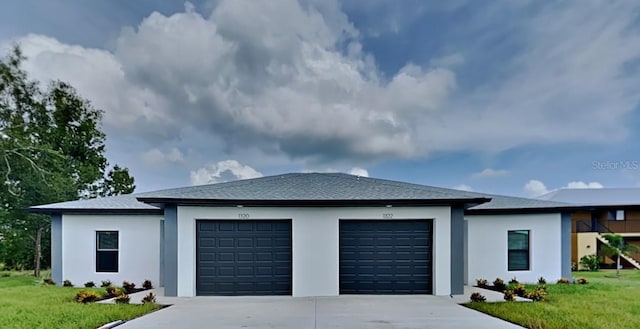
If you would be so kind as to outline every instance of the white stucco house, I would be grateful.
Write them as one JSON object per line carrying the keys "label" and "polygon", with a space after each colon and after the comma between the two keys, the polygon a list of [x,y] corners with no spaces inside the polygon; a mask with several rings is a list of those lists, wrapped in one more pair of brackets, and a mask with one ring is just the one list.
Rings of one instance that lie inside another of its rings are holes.
{"label": "white stucco house", "polygon": [[379,179],[332,173],[295,173],[207,185],[172,189],[136,194],[35,206],[30,211],[52,215],[52,279],[58,283],[68,279],[77,284],[101,280],[141,282],[147,278],[163,288],[166,296],[238,295],[335,296],[341,294],[461,294],[465,283],[474,283],[477,278],[517,278],[521,281],[535,281],[541,276],[551,280],[570,276],[570,218],[564,214],[571,208],[562,203],[489,195]]}

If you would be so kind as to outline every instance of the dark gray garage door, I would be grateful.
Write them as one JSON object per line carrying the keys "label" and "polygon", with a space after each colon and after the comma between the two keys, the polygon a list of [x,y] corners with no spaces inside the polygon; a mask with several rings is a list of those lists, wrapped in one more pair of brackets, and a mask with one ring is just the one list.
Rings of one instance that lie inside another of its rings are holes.
{"label": "dark gray garage door", "polygon": [[291,295],[291,224],[289,220],[273,221],[218,220],[214,221],[202,220],[197,222],[197,272],[196,295]]}
{"label": "dark gray garage door", "polygon": [[339,266],[340,276],[340,294],[429,294],[432,290],[432,220],[397,220],[389,221],[367,220],[342,220],[340,224],[340,236],[339,240],[340,256]]}

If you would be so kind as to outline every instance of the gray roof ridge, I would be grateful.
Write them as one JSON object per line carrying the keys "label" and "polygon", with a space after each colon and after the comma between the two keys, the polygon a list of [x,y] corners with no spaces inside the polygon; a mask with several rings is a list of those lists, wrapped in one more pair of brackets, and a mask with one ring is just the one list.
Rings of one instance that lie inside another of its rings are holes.
{"label": "gray roof ridge", "polygon": [[386,185],[398,187],[409,188],[422,191],[426,188],[431,189],[440,190],[438,191],[454,194],[469,194],[474,192],[465,191],[453,189],[434,186],[428,185],[424,185],[415,183],[405,182],[398,181],[386,179],[361,176],[354,175],[343,173],[334,173],[337,174],[344,175],[352,177],[358,177],[359,179],[376,181],[378,183],[382,185]]}
{"label": "gray roof ridge", "polygon": [[222,185],[239,186],[248,185],[252,184],[257,180],[263,180],[265,181],[278,179],[284,176],[295,175],[304,173],[287,173],[283,174],[279,174],[267,176],[258,177],[246,179],[241,179],[229,181],[187,186],[156,190],[138,193],[135,194],[136,197],[145,197],[143,196],[159,193],[175,192],[187,190],[200,189],[213,186],[220,187],[225,187]]}
{"label": "gray roof ridge", "polygon": [[479,193],[490,197],[495,197],[506,198],[515,200],[532,201],[543,203],[555,204],[569,206],[574,205],[574,204],[566,202],[548,200],[544,200],[535,198],[516,196],[503,195],[499,194],[483,193]]}
{"label": "gray roof ridge", "polygon": [[298,172],[296,173],[286,173],[247,179],[207,184],[165,189],[152,191],[136,194],[136,197],[149,197],[153,198],[153,194],[164,193],[177,193],[197,190],[215,186],[216,188],[233,187],[253,184],[258,181],[269,181],[281,179],[287,177],[310,175],[329,176],[346,178],[350,178],[367,182],[408,189],[424,192],[426,190],[437,193],[445,197],[450,197],[451,199],[482,198],[486,198],[479,193],[464,191],[453,189],[419,184],[372,177],[355,175],[339,172]]}

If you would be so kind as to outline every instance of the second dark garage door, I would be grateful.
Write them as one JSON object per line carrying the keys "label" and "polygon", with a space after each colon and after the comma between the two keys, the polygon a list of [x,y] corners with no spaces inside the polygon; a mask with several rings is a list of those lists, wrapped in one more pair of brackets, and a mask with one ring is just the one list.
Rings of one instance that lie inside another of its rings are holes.
{"label": "second dark garage door", "polygon": [[291,295],[291,222],[287,220],[199,220],[197,224],[197,264],[196,295]]}
{"label": "second dark garage door", "polygon": [[432,220],[425,220],[340,220],[339,237],[340,260],[339,264],[340,294],[428,294],[432,292]]}

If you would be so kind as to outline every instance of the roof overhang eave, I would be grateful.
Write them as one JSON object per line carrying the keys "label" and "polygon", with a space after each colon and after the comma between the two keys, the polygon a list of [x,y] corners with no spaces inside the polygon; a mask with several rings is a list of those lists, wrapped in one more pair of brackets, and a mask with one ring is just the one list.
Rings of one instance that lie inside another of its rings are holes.
{"label": "roof overhang eave", "polygon": [[52,208],[35,208],[27,208],[26,211],[37,214],[45,214],[49,215],[66,214],[99,214],[122,215],[163,215],[163,210],[159,208],[157,209],[114,208]]}
{"label": "roof overhang eave", "polygon": [[468,209],[465,211],[465,215],[481,215],[504,214],[529,214],[552,213],[563,213],[584,210],[589,207],[577,206],[552,206],[550,207],[538,207],[504,208],[475,209]]}
{"label": "roof overhang eave", "polygon": [[419,206],[457,206],[466,208],[488,202],[492,199],[488,198],[463,198],[441,199],[378,199],[314,200],[261,200],[251,199],[247,200],[227,199],[207,199],[185,198],[142,197],[141,197],[137,201],[160,207],[167,205],[198,206],[232,206],[255,207],[341,207],[384,206],[398,207]]}

